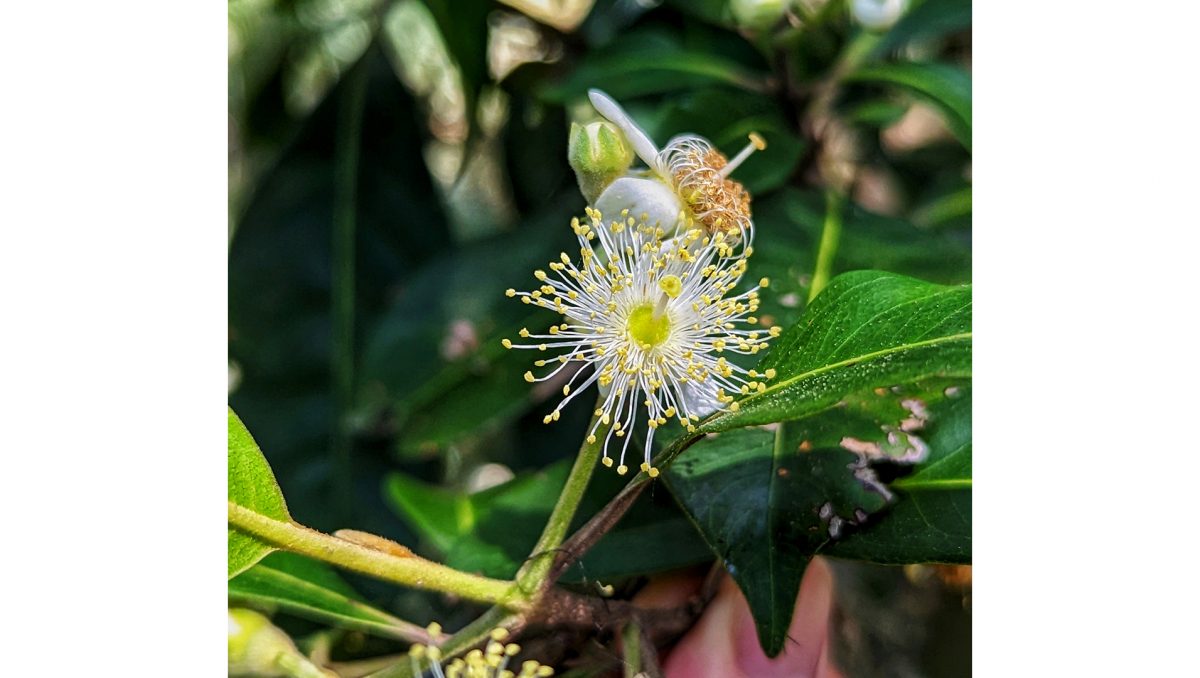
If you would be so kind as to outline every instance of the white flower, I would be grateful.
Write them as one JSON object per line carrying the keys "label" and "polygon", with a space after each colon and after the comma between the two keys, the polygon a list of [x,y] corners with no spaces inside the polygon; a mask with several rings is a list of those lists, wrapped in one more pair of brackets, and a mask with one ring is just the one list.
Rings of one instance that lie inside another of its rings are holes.
{"label": "white flower", "polygon": [[[461,658],[457,658],[444,665],[439,647],[417,644],[410,647],[409,654],[414,676],[422,676],[421,661],[428,658],[430,671],[435,678],[499,678],[506,676],[513,678],[545,678],[554,675],[554,669],[533,660],[523,661],[519,673],[508,669],[508,663],[520,650],[520,646],[512,643],[504,644],[509,632],[503,628],[496,628],[491,632],[489,640],[484,650],[474,649]],[[438,636],[442,628],[436,623],[430,625],[431,635]]]}
{"label": "white flower", "polygon": [[559,351],[559,355],[535,361],[537,368],[551,367],[539,376],[526,371],[526,381],[544,383],[571,367],[592,368],[575,370],[561,391],[565,397],[543,421],[557,421],[564,406],[594,382],[600,389],[600,402],[587,442],[595,444],[600,426],[608,426],[603,445],[603,463],[614,465],[608,449],[614,438],[623,438],[616,471],[626,474],[625,456],[632,431],[643,408],[648,426],[641,469],[654,478],[659,471],[649,465],[654,431],[674,418],[691,431],[698,420],[724,406],[737,410],[733,394],[766,389],[762,379],[773,377],[773,369],[763,376],[730,363],[721,353],[757,354],[781,330],[757,328],[758,288],[768,286],[767,278],[743,294],[727,297],[745,274],[750,247],[736,254],[732,236],[722,229],[710,234],[698,226],[677,237],[664,239],[664,230],[623,210],[606,220],[600,211],[588,208],[586,224],[575,218],[571,224],[581,246],[579,266],[565,253],[549,265],[552,273],[534,272],[542,286],[530,292],[506,291],[507,296],[559,312],[565,319],[542,336],[522,329],[520,335],[536,343],[518,345],[504,338],[505,348]]}
{"label": "white flower", "polygon": [[589,90],[589,97],[596,110],[605,118],[620,128],[633,151],[647,166],[649,170],[615,179],[595,200],[594,207],[604,214],[618,214],[626,210],[639,218],[644,215],[648,225],[661,227],[667,237],[683,234],[698,224],[710,232],[724,231],[731,242],[738,240],[746,247],[750,246],[753,234],[749,195],[741,185],[728,177],[754,151],[766,148],[765,141],[757,134],[750,134],[750,143],[730,161],[703,138],[693,135],[683,135],[673,138],[661,152],[649,137],[612,98],[600,91]]}

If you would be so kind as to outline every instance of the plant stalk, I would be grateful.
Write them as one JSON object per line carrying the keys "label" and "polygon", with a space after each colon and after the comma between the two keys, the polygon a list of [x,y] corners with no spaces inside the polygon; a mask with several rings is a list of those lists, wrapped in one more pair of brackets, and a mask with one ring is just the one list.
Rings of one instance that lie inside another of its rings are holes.
{"label": "plant stalk", "polygon": [[842,224],[842,215],[845,199],[843,195],[836,190],[830,189],[826,191],[826,213],[816,263],[809,294],[808,301],[812,302],[830,279],[834,260],[839,243]]}
{"label": "plant stalk", "polygon": [[366,547],[292,522],[280,521],[264,516],[231,501],[228,505],[230,526],[281,549],[307,556],[381,579],[416,588],[457,595],[470,600],[503,605],[510,609],[524,611],[530,606],[517,591],[514,582],[497,580],[463,572],[414,556],[404,557]]}
{"label": "plant stalk", "polygon": [[[521,590],[527,595],[536,599],[549,583],[549,577],[558,548],[562,545],[568,529],[576,513],[599,458],[604,436],[597,436],[595,443],[588,443],[585,437],[569,475],[542,533],[529,558],[516,578]],[[596,421],[594,417],[588,428],[589,432]]]}

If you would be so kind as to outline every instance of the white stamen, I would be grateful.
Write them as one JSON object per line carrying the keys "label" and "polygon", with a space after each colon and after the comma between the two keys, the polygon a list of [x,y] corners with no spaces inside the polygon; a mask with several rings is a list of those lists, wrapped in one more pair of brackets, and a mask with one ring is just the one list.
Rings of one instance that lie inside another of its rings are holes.
{"label": "white stamen", "polygon": [[723,178],[727,177],[743,162],[756,151],[761,150],[765,150],[766,146],[765,140],[756,133],[749,134],[750,143],[745,147],[719,171],[719,175]]}

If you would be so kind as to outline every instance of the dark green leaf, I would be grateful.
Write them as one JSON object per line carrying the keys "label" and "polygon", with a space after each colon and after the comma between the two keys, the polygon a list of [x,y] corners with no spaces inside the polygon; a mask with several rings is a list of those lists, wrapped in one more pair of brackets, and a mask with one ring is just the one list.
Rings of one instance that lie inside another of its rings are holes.
{"label": "dark green leaf", "polygon": [[851,392],[942,377],[969,377],[971,368],[971,290],[969,286],[942,286],[907,277],[875,271],[861,271],[837,276],[809,307],[800,322],[776,339],[759,370],[776,369],[776,377],[768,381],[765,390],[742,398],[736,411],[723,412],[705,423],[700,430],[707,432],[798,418],[829,408]]}
{"label": "dark green leaf", "polygon": [[833,543],[823,552],[829,555],[888,563],[944,562],[949,563],[969,563],[971,559],[971,389],[951,387],[947,392],[950,397],[932,408],[932,422],[926,439],[930,449],[929,457],[909,475],[891,484],[897,491],[897,504],[863,529],[851,532],[847,538]]}
{"label": "dark green leaf", "polygon": [[[749,270],[754,279],[764,276],[771,278],[771,287],[762,294],[762,315],[766,322],[787,327],[796,322],[807,298],[824,222],[825,198],[819,193],[786,188],[752,204],[757,228],[754,257],[750,260]],[[876,215],[852,204],[846,208],[834,269],[835,274],[852,270],[875,269],[916,276],[941,283],[969,282],[971,272],[971,246],[969,233],[924,230],[902,219]]]}
{"label": "dark green leaf", "polygon": [[948,128],[967,149],[971,149],[972,103],[971,75],[960,67],[939,63],[902,62],[872,65],[861,68],[847,77],[852,81],[883,83],[898,86],[916,94],[936,105],[943,116]]}
{"label": "dark green leaf", "polygon": [[285,552],[276,552],[228,582],[228,595],[231,602],[269,608],[275,608],[303,617],[345,628],[356,629],[382,636],[400,639],[411,638],[413,631],[420,631],[417,627],[369,605],[331,568],[319,562]]}
{"label": "dark green leaf", "polygon": [[874,47],[874,54],[880,55],[911,42],[937,39],[953,33],[970,29],[972,18],[971,0],[926,0],[915,7],[897,22]]}
{"label": "dark green leaf", "polygon": [[[961,410],[950,412],[944,405],[959,406],[958,400],[946,397],[963,389],[956,382],[936,380],[874,389],[845,396],[836,406],[798,420],[785,422],[770,430],[758,428],[736,430],[700,440],[669,467],[666,477],[670,488],[694,520],[713,551],[722,558],[750,604],[764,649],[772,656],[782,648],[802,576],[811,556],[818,553],[895,562],[925,562],[942,559],[947,547],[920,536],[908,544],[890,524],[898,517],[903,523],[912,496],[887,489],[871,464],[927,459],[923,468],[938,469],[958,458],[961,437],[970,438],[969,418],[963,426]],[[956,514],[930,518],[939,522],[960,520]],[[894,510],[883,510],[892,501],[898,502]]]}
{"label": "dark green leaf", "polygon": [[399,427],[396,448],[404,456],[436,452],[448,444],[486,431],[519,415],[547,394],[529,388],[522,376],[532,362],[528,355],[502,348],[502,337],[515,337],[523,326],[537,332],[556,320],[557,315],[515,302],[503,293],[509,287],[524,289],[534,282],[533,271],[546,265],[558,252],[571,246],[570,218],[577,204],[575,197],[560,196],[515,232],[479,242],[427,262],[368,331],[360,372],[361,398],[364,408],[390,407]]}
{"label": "dark green leaf", "polygon": [[[305,122],[256,190],[229,246],[229,352],[240,373],[240,384],[231,395],[231,402],[269,452],[271,462],[299,520],[322,530],[344,525],[347,518],[330,509],[329,443],[334,425],[329,374],[331,343],[330,302],[335,140],[339,126],[339,107],[347,82],[340,82]],[[355,230],[357,235],[356,288],[356,323],[359,337],[416,268],[451,245],[445,218],[431,178],[422,160],[421,125],[412,100],[376,44],[364,57],[368,80],[361,130],[363,138],[357,176]],[[366,458],[357,455],[355,473],[375,484],[380,475],[365,466]],[[371,529],[369,510],[355,524]]]}
{"label": "dark green leaf", "polygon": [[[269,467],[258,446],[231,407],[228,411],[228,496],[230,501],[268,517],[278,520],[291,520],[282,494]],[[273,551],[273,547],[231,527],[228,531],[228,576],[231,578],[247,569]]]}

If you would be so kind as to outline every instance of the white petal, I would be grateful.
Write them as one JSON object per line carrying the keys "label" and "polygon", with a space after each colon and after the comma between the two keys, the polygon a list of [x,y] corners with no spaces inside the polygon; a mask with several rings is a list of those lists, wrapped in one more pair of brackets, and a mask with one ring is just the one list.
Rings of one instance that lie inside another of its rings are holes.
{"label": "white petal", "polygon": [[658,149],[650,138],[611,97],[598,89],[589,89],[589,98],[595,109],[603,116],[622,130],[634,151],[651,169],[661,173],[658,161]]}
{"label": "white petal", "polygon": [[647,225],[662,227],[664,231],[664,240],[674,235],[679,215],[683,208],[682,202],[673,189],[656,178],[620,177],[608,186],[596,200],[594,207],[600,211],[606,224],[619,220],[622,211],[628,208],[628,216],[639,220],[644,212],[647,216]]}

